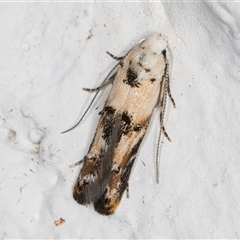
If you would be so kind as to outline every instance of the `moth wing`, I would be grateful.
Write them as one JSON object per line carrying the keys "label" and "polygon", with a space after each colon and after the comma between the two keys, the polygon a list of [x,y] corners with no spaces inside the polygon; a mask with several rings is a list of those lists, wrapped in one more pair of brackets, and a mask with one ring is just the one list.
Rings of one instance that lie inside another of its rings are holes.
{"label": "moth wing", "polygon": [[133,150],[134,151],[136,151],[129,160],[126,166],[120,174],[113,171],[112,171],[109,183],[103,195],[97,200],[99,201],[94,202],[94,207],[97,212],[104,215],[109,215],[114,213],[120,202],[123,194],[127,188],[130,175],[136,156],[139,147],[142,140],[141,138],[140,140],[137,144]]}
{"label": "moth wing", "polygon": [[122,175],[117,182],[118,186],[119,184],[118,188],[113,196],[111,196],[110,191],[111,193],[114,189],[111,186],[114,181],[116,181],[116,179],[112,178],[103,195],[95,202],[94,203],[94,209],[99,213],[105,215],[109,215],[114,213],[121,200],[122,195],[126,189],[128,182],[131,170],[135,159],[133,159],[127,166],[125,173],[122,174]]}
{"label": "moth wing", "polygon": [[[102,123],[106,123],[105,118],[108,117],[103,115],[100,120],[93,142],[90,147],[90,151],[96,140],[99,143],[100,140],[102,142],[102,147],[100,151],[99,155],[93,158],[89,158],[85,155],[84,163],[77,180],[73,189],[73,197],[78,203],[83,204],[87,204],[97,201],[104,192],[109,181],[110,177],[113,158],[116,144],[117,144],[119,128],[120,128],[120,119],[112,118],[109,123],[109,118],[107,123],[111,125],[112,131],[109,137],[112,140],[106,145],[106,140],[102,139],[102,129],[104,129],[104,126],[99,127]],[[101,135],[100,139],[98,137],[99,133],[98,132],[99,130]]]}
{"label": "moth wing", "polygon": [[146,129],[148,124],[148,120],[142,124],[140,129],[136,130],[132,121],[127,121],[125,117],[125,113],[120,114],[121,123],[121,127],[118,134],[119,138],[118,143],[115,148],[113,160],[113,165],[111,170],[111,174],[105,191],[98,200],[94,202],[94,207],[97,212],[104,215],[109,215],[114,213],[121,200],[122,196],[128,185],[130,175],[139,147],[146,132]]}

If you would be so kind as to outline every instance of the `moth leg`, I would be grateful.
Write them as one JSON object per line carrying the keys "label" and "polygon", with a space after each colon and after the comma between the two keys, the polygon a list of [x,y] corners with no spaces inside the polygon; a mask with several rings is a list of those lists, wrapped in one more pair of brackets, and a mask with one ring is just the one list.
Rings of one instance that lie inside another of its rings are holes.
{"label": "moth leg", "polygon": [[85,91],[90,92],[95,92],[99,91],[114,80],[112,79],[116,77],[115,76],[114,74],[113,77],[107,79],[99,86],[95,88],[81,88]]}
{"label": "moth leg", "polygon": [[[90,89],[91,88],[83,88],[83,90],[90,92],[98,91],[111,82],[114,81],[116,74],[117,68],[120,64],[123,59],[124,59],[126,55],[121,57],[117,57],[113,55],[113,54],[108,51],[106,53],[115,60],[119,61],[119,62],[111,71],[107,76],[103,82],[99,87]],[[113,72],[114,74],[111,77],[111,75]]]}
{"label": "moth leg", "polygon": [[118,57],[117,57],[108,51],[106,51],[107,54],[115,60],[120,61],[124,59],[125,57],[126,56]]}
{"label": "moth leg", "polygon": [[83,160],[81,160],[75,163],[70,165],[69,168],[73,168],[83,163],[84,162],[84,158]]}
{"label": "moth leg", "polygon": [[116,75],[120,64],[120,63],[121,62],[117,63],[107,76],[104,80],[101,85],[96,88],[83,88],[83,90],[90,92],[95,92],[100,90],[107,85],[115,80]]}

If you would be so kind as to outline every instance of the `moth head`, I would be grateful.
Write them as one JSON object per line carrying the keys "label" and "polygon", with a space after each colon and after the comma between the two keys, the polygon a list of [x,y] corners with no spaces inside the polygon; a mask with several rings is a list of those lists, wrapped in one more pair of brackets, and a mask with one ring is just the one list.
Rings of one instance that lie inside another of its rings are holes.
{"label": "moth head", "polygon": [[158,54],[156,55],[161,55],[163,51],[167,49],[167,42],[165,38],[160,35],[162,34],[156,33],[155,34],[147,38],[142,42],[141,47],[148,49],[154,53]]}

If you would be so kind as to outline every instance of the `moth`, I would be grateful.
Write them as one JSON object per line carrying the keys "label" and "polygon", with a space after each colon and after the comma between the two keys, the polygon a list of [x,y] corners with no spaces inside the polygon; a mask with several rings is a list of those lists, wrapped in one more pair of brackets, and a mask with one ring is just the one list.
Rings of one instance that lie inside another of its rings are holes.
{"label": "moth", "polygon": [[[101,214],[109,215],[114,213],[121,200],[122,196],[128,185],[129,177],[140,145],[148,127],[150,119],[156,106],[159,110],[160,114],[160,131],[158,144],[159,146],[161,130],[169,141],[171,141],[164,127],[164,117],[167,94],[175,107],[175,102],[170,92],[169,81],[170,55],[167,42],[160,34],[155,34],[137,43],[124,57],[116,57],[107,51],[107,53],[118,62],[99,87],[92,89],[84,88],[84,90],[91,92],[96,91],[94,100],[100,90],[108,84],[112,83],[112,87],[105,103],[103,110],[99,112],[100,117],[93,140],[84,159],[80,161],[83,165],[73,188],[73,198],[79,203],[85,205],[93,203],[96,211]],[[73,129],[79,122],[76,125],[67,131]]]}

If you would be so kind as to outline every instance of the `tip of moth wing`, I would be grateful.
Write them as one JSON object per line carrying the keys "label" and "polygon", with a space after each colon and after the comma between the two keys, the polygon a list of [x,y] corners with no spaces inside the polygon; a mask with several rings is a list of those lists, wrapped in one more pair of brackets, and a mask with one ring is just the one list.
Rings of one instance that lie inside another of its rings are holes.
{"label": "tip of moth wing", "polygon": [[95,211],[96,211],[101,214],[104,215],[110,215],[114,213],[120,202],[120,199],[118,198],[111,199],[111,200],[102,198],[100,199],[96,202],[94,203],[94,207]]}
{"label": "tip of moth wing", "polygon": [[73,196],[74,200],[78,202],[80,204],[85,205],[90,203],[88,198],[87,198],[85,193],[84,192],[79,190],[77,186],[75,185],[73,189]]}

